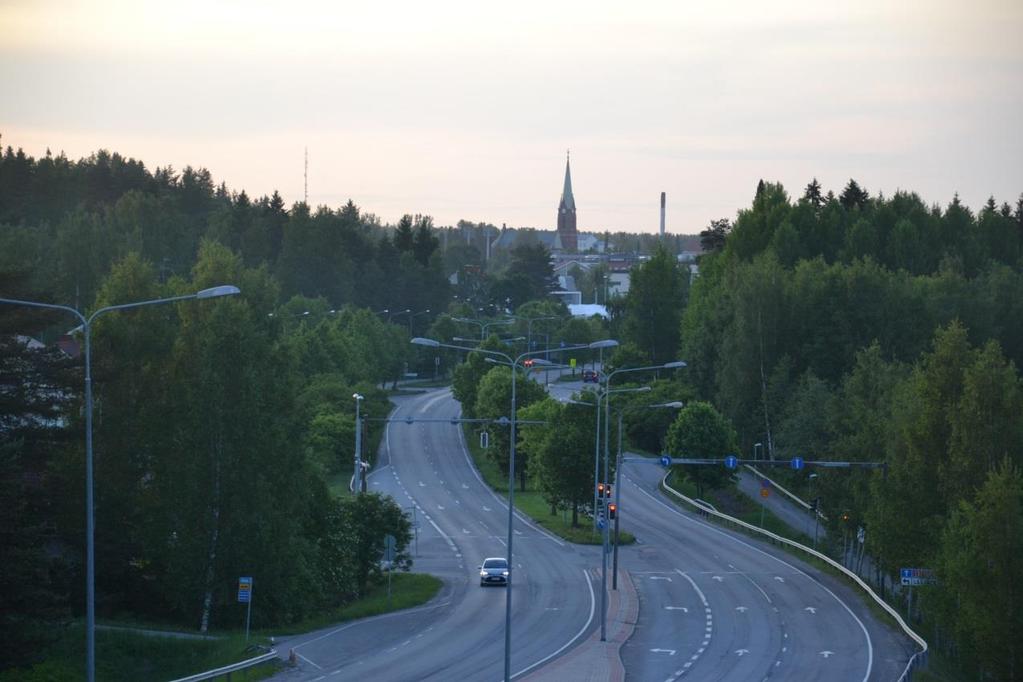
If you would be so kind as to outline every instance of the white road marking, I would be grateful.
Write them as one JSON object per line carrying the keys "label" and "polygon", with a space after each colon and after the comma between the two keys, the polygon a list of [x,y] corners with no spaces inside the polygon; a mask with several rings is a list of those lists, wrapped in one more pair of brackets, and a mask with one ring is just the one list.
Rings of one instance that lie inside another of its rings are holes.
{"label": "white road marking", "polygon": [[719,582],[723,582],[723,577],[718,575],[715,575],[711,578]]}
{"label": "white road marking", "polygon": [[445,509],[446,508],[441,505],[437,505],[437,509],[441,511],[444,511]]}
{"label": "white road marking", "polygon": [[[308,663],[319,670],[323,670],[323,668],[311,660],[305,657],[297,652],[295,652],[297,657]],[[321,676],[319,679],[323,679]]]}
{"label": "white road marking", "polygon": [[[871,638],[863,622],[842,599],[837,596],[833,591],[811,576],[790,563],[705,522],[693,518],[681,512],[677,508],[658,499],[639,485],[636,485],[637,490],[655,503],[688,522],[702,527],[709,532],[715,533],[788,567],[809,580],[826,592],[839,603],[856,622],[864,635],[867,646],[867,665],[862,682],[868,682],[872,670],[873,662],[873,647]],[[788,637],[786,632],[783,637]]]}
{"label": "white road marking", "polygon": [[809,607],[809,606],[804,609],[812,614],[815,614],[816,612],[816,608],[814,607]]}
{"label": "white road marking", "polygon": [[826,659],[830,656],[835,654],[833,653],[835,652],[827,651],[821,651],[820,654],[821,655]]}
{"label": "white road marking", "polygon": [[491,508],[488,507],[484,505],[483,507],[483,511],[488,512],[492,511]]}
{"label": "white road marking", "polygon": [[774,576],[774,578],[775,580],[780,582],[783,583],[785,582],[784,578],[780,576]]}
{"label": "white road marking", "polygon": [[736,654],[740,657],[741,657],[746,654],[749,653],[749,650],[740,648],[735,651]]}
{"label": "white road marking", "polygon": [[688,611],[687,607],[681,606],[665,606],[664,608],[667,610],[680,610],[684,612],[684,613],[688,613]]}
{"label": "white road marking", "polygon": [[737,606],[735,609],[735,610],[740,612],[744,612],[748,610],[748,607],[742,606]]}
{"label": "white road marking", "polygon": [[539,666],[558,655],[563,651],[574,643],[589,628],[594,616],[596,603],[594,590],[592,584],[586,571],[584,569],[584,578],[589,588],[591,601],[590,609],[588,618],[586,622],[575,636],[555,651],[525,668],[511,675],[512,680],[513,679]]}
{"label": "white road marking", "polygon": [[669,582],[673,582],[671,577],[661,576],[649,576],[650,581],[651,580],[665,580]]}
{"label": "white road marking", "polygon": [[653,653],[667,653],[671,656],[675,656],[677,650],[656,648],[653,648],[649,650]]}

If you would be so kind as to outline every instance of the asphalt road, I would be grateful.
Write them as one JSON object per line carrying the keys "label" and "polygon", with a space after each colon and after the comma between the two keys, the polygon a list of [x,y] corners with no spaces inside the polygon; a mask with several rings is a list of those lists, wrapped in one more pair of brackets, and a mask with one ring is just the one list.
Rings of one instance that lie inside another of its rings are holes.
{"label": "asphalt road", "polygon": [[664,469],[654,464],[631,463],[626,465],[620,510],[623,527],[637,535],[637,545],[621,548],[620,569],[631,571],[640,599],[640,616],[633,636],[623,649],[622,656],[629,676],[638,680],[840,680],[857,681],[898,679],[913,649],[909,640],[875,618],[851,588],[770,545],[723,529],[678,508],[655,491]]}
{"label": "asphalt road", "polygon": [[[357,622],[283,641],[278,647],[284,656],[294,648],[300,665],[277,676],[289,680],[499,680],[503,678],[506,588],[479,586],[478,567],[486,556],[507,556],[507,506],[479,478],[469,461],[459,427],[443,423],[390,423],[387,428],[381,459],[369,478],[369,489],[391,495],[403,507],[415,506],[419,531],[414,570],[440,576],[446,584],[438,598],[421,609]],[[596,561],[595,550],[566,544],[522,519],[515,518],[513,543],[512,674],[527,673],[580,640],[594,627],[595,595],[588,570]],[[460,408],[447,391],[434,391],[422,395],[399,398],[393,417],[457,417]]]}
{"label": "asphalt road", "polygon": [[[637,545],[621,548],[620,569],[631,571],[641,604],[635,632],[621,651],[629,680],[698,680],[895,680],[913,651],[910,641],[877,619],[852,589],[770,545],[722,529],[676,507],[656,490],[663,470],[655,464],[629,464],[625,471],[621,503],[622,527],[638,536]],[[380,461],[368,480],[372,490],[392,495],[402,506],[415,506],[420,531],[414,570],[440,576],[446,584],[438,598],[420,609],[364,620],[291,639],[278,646],[284,655],[294,647],[300,665],[277,676],[289,680],[499,680],[503,675],[505,588],[480,588],[476,568],[485,557],[506,555],[507,506],[480,481],[469,460],[458,428],[446,423],[389,424]],[[599,625],[598,549],[568,545],[517,517],[514,523],[512,669],[514,676],[533,671],[586,638]],[[399,399],[394,417],[450,418],[458,415],[458,405],[445,390]],[[579,388],[572,384],[551,384],[559,395]]]}

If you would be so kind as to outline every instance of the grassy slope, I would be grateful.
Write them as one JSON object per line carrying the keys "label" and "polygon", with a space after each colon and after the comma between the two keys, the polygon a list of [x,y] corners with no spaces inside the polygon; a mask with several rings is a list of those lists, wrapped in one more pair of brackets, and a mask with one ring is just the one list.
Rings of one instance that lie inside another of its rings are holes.
{"label": "grassy slope", "polygon": [[[601,544],[601,536],[594,531],[588,517],[580,515],[580,525],[576,527],[571,526],[571,515],[562,513],[551,514],[549,504],[545,501],[540,493],[529,489],[523,493],[516,488],[515,505],[517,509],[530,517],[538,525],[563,539],[580,544]],[[506,473],[501,471],[480,446],[478,437],[469,425],[463,425],[466,441],[475,464],[485,482],[496,492],[506,495],[508,489]],[[620,544],[632,544],[635,540],[633,535],[625,531],[620,531]]]}

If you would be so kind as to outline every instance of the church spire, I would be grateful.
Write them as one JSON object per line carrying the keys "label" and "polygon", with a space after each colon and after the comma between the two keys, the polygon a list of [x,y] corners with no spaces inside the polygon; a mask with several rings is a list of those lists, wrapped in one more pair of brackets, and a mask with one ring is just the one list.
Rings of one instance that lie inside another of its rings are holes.
{"label": "church spire", "polygon": [[569,154],[567,151],[566,156],[566,166],[563,193],[562,192],[561,202],[564,207],[569,210],[574,211],[575,209],[574,199],[572,191],[570,168],[570,161]]}

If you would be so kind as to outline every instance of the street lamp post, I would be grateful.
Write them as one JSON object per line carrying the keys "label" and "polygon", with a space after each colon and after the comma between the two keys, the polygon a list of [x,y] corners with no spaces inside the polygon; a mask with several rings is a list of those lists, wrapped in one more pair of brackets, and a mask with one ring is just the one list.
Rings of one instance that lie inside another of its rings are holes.
{"label": "street lamp post", "polygon": [[[617,590],[618,578],[619,523],[621,516],[620,498],[621,494],[621,471],[623,452],[623,416],[626,409],[620,409],[618,413],[618,448],[615,473],[615,503],[617,511],[615,520],[613,548],[612,579],[612,590]],[[665,408],[680,409],[685,405],[680,401],[672,401],[664,403],[642,406],[648,409]]]}
{"label": "street lamp post", "polygon": [[193,294],[184,295],[102,307],[87,317],[74,307],[14,299],[0,298],[0,303],[64,311],[72,314],[81,322],[84,338],[86,460],[86,670],[87,682],[95,682],[95,572],[94,539],[93,424],[92,414],[93,408],[91,362],[91,332],[93,320],[106,312],[195,299],[205,299],[238,294],[240,289],[231,285],[223,285],[201,290]]}
{"label": "street lamp post", "polygon": [[[663,364],[643,367],[617,369],[606,376],[604,393],[605,397],[605,431],[604,454],[604,477],[606,482],[609,474],[609,446],[608,442],[609,434],[608,422],[610,418],[609,398],[611,381],[617,374],[652,370],[681,368],[686,366],[685,361],[672,361]],[[606,641],[606,616],[608,531],[606,522],[602,540],[602,574],[601,625],[601,641]]]}
{"label": "street lamp post", "polygon": [[491,326],[512,324],[512,320],[506,319],[494,320],[485,322],[468,318],[452,318],[454,321],[475,324],[480,327],[480,342],[482,343],[486,338],[486,329]]}
{"label": "street lamp post", "polygon": [[[483,353],[503,358],[512,369],[512,381],[510,427],[510,440],[508,500],[508,517],[507,544],[509,572],[506,588],[505,641],[504,682],[510,682],[511,678],[510,653],[511,645],[511,605],[514,568],[512,568],[514,531],[513,529],[514,513],[515,465],[516,445],[516,380],[519,363],[534,354],[528,350],[514,359],[507,355],[498,351],[479,349],[442,343],[432,339],[417,337],[410,340],[413,344],[436,348],[444,347]],[[576,350],[584,348],[600,348],[612,345],[617,345],[617,341],[607,340],[584,345],[570,346],[560,350]]]}
{"label": "street lamp post", "polygon": [[354,471],[354,476],[353,480],[354,486],[354,493],[358,494],[362,492],[362,487],[361,476],[362,472],[361,445],[362,428],[360,414],[360,404],[365,397],[355,392],[352,396],[356,403],[355,418],[355,427],[356,431],[355,438]]}
{"label": "street lamp post", "polygon": [[431,313],[431,309],[425,309],[425,310],[418,312],[410,314],[408,319],[409,337],[412,338],[412,329],[413,319],[418,316]]}

